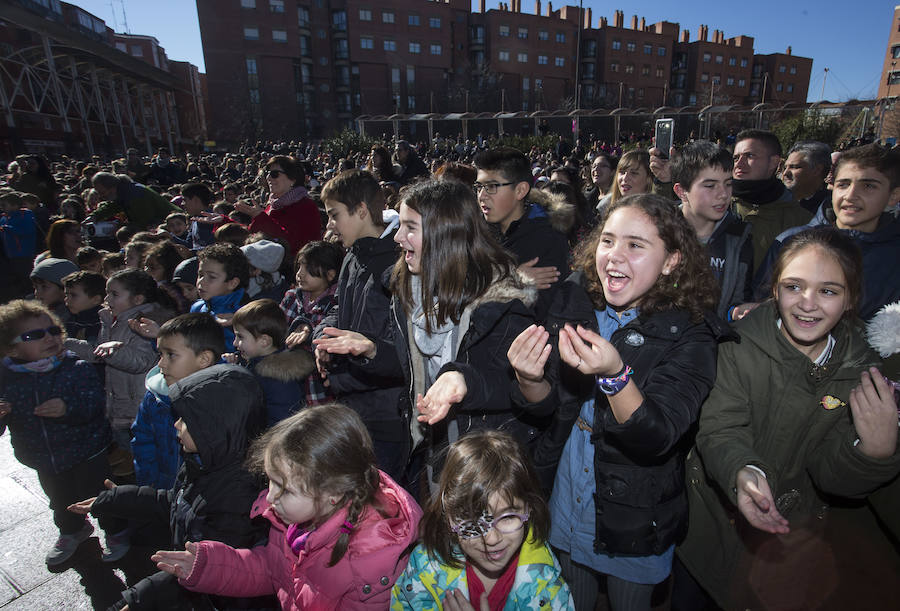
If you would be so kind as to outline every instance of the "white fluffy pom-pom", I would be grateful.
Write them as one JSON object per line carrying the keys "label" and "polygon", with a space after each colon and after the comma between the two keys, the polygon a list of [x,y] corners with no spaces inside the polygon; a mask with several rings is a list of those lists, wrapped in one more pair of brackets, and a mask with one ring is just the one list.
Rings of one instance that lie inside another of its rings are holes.
{"label": "white fluffy pom-pom", "polygon": [[867,326],[867,335],[870,346],[878,352],[884,359],[900,351],[900,302],[895,302],[884,307],[871,319]]}

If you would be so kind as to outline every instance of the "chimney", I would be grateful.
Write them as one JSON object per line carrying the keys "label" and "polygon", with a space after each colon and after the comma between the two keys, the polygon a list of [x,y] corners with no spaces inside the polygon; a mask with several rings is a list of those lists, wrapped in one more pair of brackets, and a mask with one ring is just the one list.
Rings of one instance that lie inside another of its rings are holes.
{"label": "chimney", "polygon": [[640,30],[642,31],[646,31],[646,19],[643,17],[641,17],[640,24]]}
{"label": "chimney", "polygon": [[637,15],[633,15],[631,21],[631,29],[636,31],[638,23]]}
{"label": "chimney", "polygon": [[616,10],[614,16],[614,27],[620,28],[624,28],[624,13],[620,10]]}
{"label": "chimney", "polygon": [[514,9],[516,13],[520,13],[521,11],[521,0],[515,0],[515,9]]}
{"label": "chimney", "polygon": [[592,10],[589,6],[586,10],[585,17],[585,23],[583,27],[587,29],[591,29],[592,19]]}
{"label": "chimney", "polygon": [[600,20],[599,25],[601,29],[605,28],[608,26],[608,22],[606,17],[602,16],[601,16]]}
{"label": "chimney", "polygon": [[535,4],[534,13],[537,17],[541,15],[541,0],[535,0]]}
{"label": "chimney", "polygon": [[704,42],[708,41],[708,33],[709,35],[708,29],[708,25],[703,25],[702,28],[703,33],[702,34],[702,39]]}
{"label": "chimney", "polygon": [[682,30],[681,35],[681,42],[684,43],[689,43],[690,41],[690,37],[689,30]]}
{"label": "chimney", "polygon": [[553,11],[552,6],[552,2],[549,2],[548,0],[547,7],[547,15],[548,17],[552,16]]}
{"label": "chimney", "polygon": [[486,0],[480,0],[479,3],[479,12],[483,14],[484,13],[486,12]]}
{"label": "chimney", "polygon": [[790,46],[788,46],[786,52],[787,55],[792,55],[792,47]]}

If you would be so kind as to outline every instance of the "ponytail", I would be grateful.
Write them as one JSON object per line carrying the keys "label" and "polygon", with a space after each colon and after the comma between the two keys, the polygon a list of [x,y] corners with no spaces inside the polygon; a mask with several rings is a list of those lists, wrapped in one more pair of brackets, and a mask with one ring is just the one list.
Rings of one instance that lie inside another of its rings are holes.
{"label": "ponytail", "polygon": [[350,493],[349,503],[347,507],[347,514],[341,529],[341,534],[332,551],[328,566],[331,567],[337,564],[345,554],[354,531],[367,507],[375,501],[375,494],[379,487],[380,477],[378,469],[373,465],[367,470],[362,487]]}
{"label": "ponytail", "polygon": [[178,310],[177,305],[170,295],[159,289],[157,282],[150,274],[143,270],[133,269],[125,269],[114,273],[109,280],[118,282],[127,291],[133,296],[144,296],[144,303],[157,305],[172,310]]}

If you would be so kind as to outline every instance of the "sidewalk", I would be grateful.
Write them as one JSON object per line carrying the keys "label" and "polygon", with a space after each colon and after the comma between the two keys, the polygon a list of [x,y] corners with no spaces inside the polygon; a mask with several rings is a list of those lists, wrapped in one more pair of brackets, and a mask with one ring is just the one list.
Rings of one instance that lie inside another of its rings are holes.
{"label": "sidewalk", "polygon": [[120,591],[154,570],[148,559],[153,550],[134,547],[122,561],[110,565],[100,562],[100,539],[102,532],[94,519],[95,534],[82,544],[72,559],[50,571],[43,560],[57,535],[48,502],[40,487],[35,471],[18,463],[13,455],[9,433],[0,436],[0,607],[3,611],[22,610],[32,611],[57,609],[76,610],[104,609],[118,601]]}

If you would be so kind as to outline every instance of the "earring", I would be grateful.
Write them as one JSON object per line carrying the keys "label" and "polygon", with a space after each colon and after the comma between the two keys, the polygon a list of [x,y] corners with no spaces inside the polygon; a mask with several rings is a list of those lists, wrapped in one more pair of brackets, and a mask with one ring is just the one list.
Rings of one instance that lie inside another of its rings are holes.
{"label": "earring", "polygon": [[332,506],[336,505],[337,504],[337,500],[333,498],[332,497],[329,501]]}

